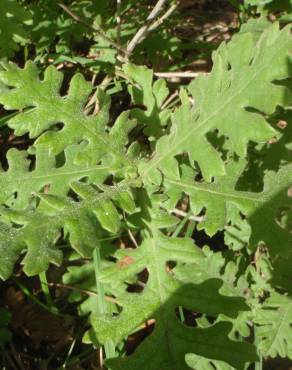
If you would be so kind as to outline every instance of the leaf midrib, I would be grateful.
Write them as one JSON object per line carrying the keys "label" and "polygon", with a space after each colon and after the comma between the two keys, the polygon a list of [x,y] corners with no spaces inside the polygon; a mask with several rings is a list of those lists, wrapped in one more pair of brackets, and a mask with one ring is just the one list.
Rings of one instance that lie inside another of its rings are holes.
{"label": "leaf midrib", "polygon": [[182,181],[170,180],[172,179],[165,178],[165,183],[169,183],[170,184],[175,185],[184,189],[189,188],[193,190],[200,191],[212,194],[218,196],[222,197],[225,199],[232,198],[240,201],[245,200],[253,202],[262,203],[263,203],[267,200],[263,198],[258,195],[263,193],[255,193],[240,191],[236,191],[236,194],[229,192],[223,192],[205,187],[202,185],[198,185],[186,183]]}
{"label": "leaf midrib", "polygon": [[[32,176],[30,171],[25,175],[21,175],[21,177],[20,178],[14,177],[15,178],[8,180],[11,181],[22,181],[20,182],[26,181],[30,181],[30,182],[34,180],[49,179],[55,177],[59,177],[75,175],[80,174],[80,175],[85,174],[91,172],[97,172],[109,169],[111,167],[105,166],[101,166],[97,167],[93,167],[88,169],[83,169],[67,172],[56,172],[59,170],[56,167],[55,171],[55,173],[43,175],[36,176]],[[5,171],[4,174],[6,173]]]}
{"label": "leaf midrib", "polygon": [[285,322],[287,325],[286,319],[292,307],[292,303],[290,303],[284,315],[279,315],[280,319],[280,323],[277,327],[276,332],[274,338],[268,348],[267,353],[269,354],[271,349],[274,345]]}

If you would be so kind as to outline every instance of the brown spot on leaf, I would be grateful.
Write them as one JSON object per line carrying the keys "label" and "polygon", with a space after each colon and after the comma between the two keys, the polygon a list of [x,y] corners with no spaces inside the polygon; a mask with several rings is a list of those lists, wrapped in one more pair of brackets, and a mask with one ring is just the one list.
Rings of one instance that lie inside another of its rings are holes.
{"label": "brown spot on leaf", "polygon": [[133,258],[129,256],[126,256],[124,257],[117,263],[118,267],[122,268],[126,267],[134,262],[134,259]]}

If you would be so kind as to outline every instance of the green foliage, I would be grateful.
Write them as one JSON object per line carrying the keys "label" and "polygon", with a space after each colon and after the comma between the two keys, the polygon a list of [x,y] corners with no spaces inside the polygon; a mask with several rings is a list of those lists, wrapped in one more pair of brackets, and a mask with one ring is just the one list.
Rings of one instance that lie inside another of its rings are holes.
{"label": "green foliage", "polygon": [[[246,148],[249,141],[261,142],[274,136],[274,131],[267,123],[264,116],[273,113],[277,105],[285,105],[290,103],[292,98],[291,93],[286,87],[272,82],[289,78],[288,52],[291,48],[290,26],[280,31],[276,24],[265,31],[255,47],[255,42],[251,33],[246,33],[239,35],[229,44],[222,44],[214,56],[214,65],[211,73],[207,76],[200,76],[190,84],[189,89],[196,103],[192,109],[187,102],[174,112],[172,119],[173,124],[169,135],[163,137],[157,142],[156,153],[152,160],[143,167],[143,174],[152,177],[157,181],[157,170],[162,171],[166,176],[179,178],[176,156],[186,152],[192,166],[195,160],[199,166],[205,180],[210,181],[212,177],[221,176],[225,174],[225,166],[222,157],[205,136],[216,129],[219,133],[228,137],[228,150],[242,157],[246,156]],[[262,91],[268,90],[269,94],[263,95]]]}
{"label": "green foliage", "polygon": [[30,22],[31,18],[29,12],[19,5],[16,0],[2,0],[0,4],[0,58],[13,56],[14,52],[19,49],[19,44],[23,44],[27,41],[28,35],[25,28],[26,24]]}
{"label": "green foliage", "polygon": [[[6,109],[21,109],[25,111],[10,119],[8,125],[15,130],[15,135],[22,135],[28,132],[31,138],[37,137],[34,146],[47,148],[55,155],[60,153],[69,146],[83,141],[88,143],[80,152],[77,159],[80,162],[89,164],[96,163],[107,153],[110,146],[113,150],[109,156],[108,162],[112,164],[122,161],[124,147],[127,134],[135,125],[134,121],[128,122],[126,111],[121,116],[110,135],[106,131],[106,125],[109,118],[108,114],[110,102],[110,98],[100,90],[97,95],[99,99],[99,111],[97,115],[88,116],[83,111],[88,97],[92,89],[92,85],[85,81],[82,75],[75,75],[71,81],[66,99],[58,94],[62,83],[62,75],[53,67],[48,67],[45,72],[43,81],[39,80],[37,69],[33,63],[28,62],[23,70],[12,64],[2,64],[5,70],[0,73],[1,80],[7,85],[13,87],[8,93],[1,94],[0,100]],[[63,130],[55,130],[56,124],[64,124]]]}
{"label": "green foliage", "polygon": [[[190,310],[214,316],[221,313],[234,318],[239,311],[247,309],[242,298],[220,296],[217,292],[222,283],[216,279],[205,280],[202,284],[183,284],[180,280],[176,279],[166,269],[167,262],[172,261],[183,263],[198,263],[203,256],[200,250],[193,245],[189,239],[167,238],[153,229],[153,235],[144,239],[143,243],[137,250],[120,250],[114,255],[118,258],[115,266],[104,269],[99,281],[118,288],[120,284],[147,268],[149,275],[147,283],[142,293],[131,294],[125,291],[121,295],[117,295],[118,303],[124,309],[118,317],[92,317],[94,332],[102,343],[112,340],[117,344],[129,331],[133,331],[146,320],[155,318],[155,328],[153,334],[142,344],[137,352],[128,359],[114,360],[109,360],[109,366],[114,369],[134,369],[138,368],[165,369],[175,368],[187,369],[184,359],[185,354],[195,352],[202,356],[226,361],[239,369],[243,367],[245,360],[253,361],[256,357],[251,346],[230,341],[227,337],[231,324],[223,323],[205,329],[185,327],[175,315],[175,311],[180,305]],[[154,353],[155,349],[159,344],[160,352],[153,356],[150,364],[146,360],[150,353]],[[127,265],[123,265],[123,260],[132,261]]]}
{"label": "green foliage", "polygon": [[[95,71],[106,70],[112,72],[117,61],[118,53],[106,39],[93,30],[101,28],[109,39],[115,40],[117,36],[116,3],[110,0],[74,0],[69,2],[70,11],[84,22],[79,22],[77,27],[76,22],[64,9],[59,6],[58,2],[47,0],[24,1],[18,0],[2,0],[0,10],[0,57],[13,57],[16,51],[20,49],[20,45],[33,45],[37,55],[37,59],[44,60],[51,58],[57,63],[60,58],[71,59],[74,63],[87,64]],[[183,47],[183,41],[169,33],[169,26],[174,24],[172,20],[168,19],[149,37],[145,38],[135,51],[133,58],[136,63],[143,63],[147,58],[155,65],[159,65],[162,57],[167,61],[179,58]],[[131,0],[121,3],[120,14],[125,14],[124,22],[122,22],[120,36],[122,44],[126,45],[146,19],[148,15],[148,4],[147,0]],[[80,47],[88,51],[91,60],[80,56]],[[164,48],[159,47],[164,42]]]}
{"label": "green foliage", "polygon": [[[90,327],[83,340],[97,347],[114,348],[105,365],[112,370],[185,370],[190,369],[243,370],[263,356],[292,358],[291,299],[292,194],[291,137],[292,119],[291,26],[282,27],[263,18],[250,20],[228,43],[222,43],[213,55],[213,67],[210,73],[202,74],[175,94],[165,80],[155,78],[154,71],[136,63],[149,54],[148,64],[158,64],[161,55],[168,57],[180,54],[174,38],[168,38],[168,27],[139,43],[140,51],[124,59],[109,38],[125,46],[136,32],[136,22],[143,25],[147,15],[143,0],[133,10],[133,1],[125,1],[119,11],[133,14],[132,20],[122,24],[119,35],[116,26],[116,9],[109,11],[111,1],[71,1],[70,9],[89,24],[77,27],[74,19],[55,3],[46,1],[29,2],[18,12],[19,3],[6,0],[0,7],[11,6],[7,20],[0,16],[0,28],[10,27],[6,43],[0,50],[1,57],[13,56],[18,49],[19,35],[35,49],[36,60],[24,62],[24,66],[2,59],[0,72],[1,134],[6,145],[1,153],[0,192],[0,278],[9,279],[20,262],[25,274],[32,276],[48,270],[52,264],[66,269],[61,282],[74,289],[67,300],[78,305],[80,315],[89,315]],[[144,327],[149,322],[152,330],[130,355],[125,354],[124,343]],[[56,61],[73,61],[74,67],[65,63],[64,73],[46,63],[57,52]],[[86,57],[74,55],[78,42],[88,45]],[[165,37],[169,45],[158,54],[157,47]],[[98,265],[92,256],[97,250],[101,257]],[[22,25],[17,27],[16,16],[22,16]],[[100,27],[105,31],[106,37],[94,31]],[[97,52],[100,58],[89,59]],[[103,74],[94,74],[103,67]],[[171,104],[173,96],[179,97]]]}
{"label": "green foliage", "polygon": [[32,192],[36,192],[41,191],[46,185],[50,193],[61,196],[66,196],[72,182],[88,177],[92,183],[101,184],[108,174],[109,170],[109,166],[101,166],[91,165],[83,166],[75,164],[74,161],[76,154],[80,149],[78,145],[71,145],[64,152],[65,158],[65,162],[62,166],[56,167],[56,158],[51,151],[45,148],[37,148],[35,154],[36,160],[33,171],[29,171],[31,161],[27,158],[28,154],[25,150],[21,151],[14,149],[10,149],[7,154],[7,158],[9,166],[8,170],[0,173],[0,183],[3,190],[1,194],[1,202],[8,204],[16,208],[26,208],[30,200]]}
{"label": "green foliage", "polygon": [[[62,252],[55,243],[59,239],[62,228],[69,236],[69,240],[73,248],[84,256],[90,256],[94,247],[99,243],[99,226],[113,233],[117,233],[121,226],[119,214],[112,200],[113,198],[122,209],[130,211],[134,208],[133,200],[129,191],[130,185],[122,183],[116,187],[112,187],[99,192],[89,185],[80,183],[71,183],[71,189],[82,198],[83,202],[75,202],[71,199],[49,194],[37,194],[44,203],[44,207],[39,206],[36,210],[32,209],[21,211],[2,207],[1,212],[4,222],[1,226],[1,239],[0,250],[5,262],[1,265],[0,274],[1,278],[7,278],[11,273],[15,262],[23,251],[27,248],[27,253],[23,261],[25,272],[29,275],[37,274],[47,269],[49,263],[60,264],[62,260]],[[13,222],[24,227],[18,228],[9,227],[8,222]],[[95,222],[99,221],[100,226]]]}
{"label": "green foliage", "polygon": [[255,15],[259,14],[259,13],[263,15],[272,14],[278,18],[281,23],[286,24],[291,22],[292,16],[292,0],[280,0],[282,1],[274,0],[245,0],[241,8],[246,15],[250,14]]}
{"label": "green foliage", "polygon": [[292,165],[284,166],[277,174],[276,179],[274,172],[267,173],[265,180],[265,187],[262,193],[255,193],[234,190],[239,176],[242,173],[245,163],[244,161],[236,161],[226,165],[226,175],[216,180],[211,184],[193,181],[194,173],[188,168],[182,168],[182,176],[180,180],[172,180],[166,179],[165,183],[169,189],[172,199],[175,204],[183,192],[190,196],[190,206],[195,215],[200,213],[204,207],[206,211],[205,217],[198,227],[200,229],[205,229],[209,235],[213,235],[219,230],[223,230],[225,226],[230,219],[230,215],[227,214],[227,210],[230,205],[236,205],[237,209],[244,214],[249,222],[252,231],[249,242],[251,247],[255,247],[259,242],[264,241],[266,245],[270,248],[270,252],[279,253],[280,248],[284,254],[290,250],[292,240],[290,230],[285,228],[277,223],[276,218],[277,210],[282,207],[292,208],[292,199],[288,194],[288,190],[291,185],[291,181]]}
{"label": "green foliage", "polygon": [[124,71],[134,83],[128,85],[128,89],[134,104],[138,106],[144,107],[147,109],[135,108],[131,110],[131,115],[136,118],[139,123],[145,125],[145,132],[148,136],[152,136],[156,137],[161,135],[162,127],[167,125],[171,112],[167,109],[162,109],[163,103],[169,94],[169,90],[165,81],[166,80],[159,79],[153,83],[153,71],[148,69],[143,66],[136,66],[132,64],[128,64],[124,66]]}
{"label": "green foliage", "polygon": [[[30,31],[32,40],[36,47],[38,53],[42,53],[46,51],[57,52],[64,54],[71,54],[77,44],[83,41],[85,37],[92,35],[85,26],[81,24],[78,28],[70,16],[62,11],[57,2],[42,0],[40,0],[29,5],[29,9],[32,15],[32,25]],[[98,9],[100,8],[96,1],[84,1],[73,2],[72,9],[77,15],[86,19],[94,14],[92,12],[94,7]]]}
{"label": "green foliage", "polygon": [[267,356],[274,358],[278,355],[285,358],[286,357],[292,359],[292,350],[291,346],[292,334],[291,330],[292,316],[292,302],[291,297],[286,297],[277,293],[273,292],[271,296],[265,302],[261,309],[258,310],[255,320],[255,324],[259,325],[257,334],[261,341],[259,347],[262,352]]}

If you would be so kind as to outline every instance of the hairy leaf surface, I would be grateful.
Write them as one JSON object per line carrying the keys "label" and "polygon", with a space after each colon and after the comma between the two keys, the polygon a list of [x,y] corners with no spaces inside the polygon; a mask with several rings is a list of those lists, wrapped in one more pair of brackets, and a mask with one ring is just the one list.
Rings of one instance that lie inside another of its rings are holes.
{"label": "hairy leaf surface", "polygon": [[[220,359],[229,363],[239,369],[243,368],[244,362],[255,360],[255,354],[250,344],[231,341],[227,336],[232,327],[230,323],[222,322],[208,328],[191,328],[180,322],[175,313],[179,306],[198,312],[204,312],[211,316],[215,316],[221,313],[235,318],[239,311],[248,309],[243,299],[236,297],[227,297],[217,293],[223,283],[218,279],[209,279],[200,284],[184,284],[173,276],[167,265],[170,260],[182,263],[190,263],[198,261],[203,258],[202,252],[189,239],[169,238],[154,230],[154,235],[145,239],[140,247],[134,250],[119,250],[115,255],[118,259],[116,265],[105,269],[100,277],[100,281],[117,287],[147,268],[149,275],[146,285],[142,293],[129,293],[125,291],[117,297],[118,303],[124,310],[116,317],[104,316],[94,317],[92,321],[98,340],[103,343],[112,340],[117,343],[130,332],[136,330],[144,321],[155,318],[155,331],[144,341],[132,356],[124,359],[114,359],[107,362],[113,370],[133,369],[189,369],[185,361],[185,354],[190,353],[195,353],[205,357]],[[155,349],[160,348],[159,352]]]}
{"label": "hairy leaf surface", "polygon": [[11,221],[15,224],[23,226],[16,228],[7,224],[2,224],[0,230],[1,235],[0,248],[0,258],[3,263],[0,264],[0,276],[5,279],[12,273],[13,267],[20,254],[26,250],[26,255],[23,261],[25,272],[29,275],[37,274],[47,269],[50,263],[59,265],[62,260],[62,253],[56,244],[62,230],[69,234],[69,239],[72,247],[82,255],[91,256],[93,249],[98,246],[101,233],[100,225],[106,230],[113,233],[117,233],[121,225],[119,214],[116,207],[111,199],[115,199],[116,204],[129,211],[134,210],[134,202],[128,185],[124,184],[109,188],[103,192],[99,193],[89,185],[80,183],[72,183],[71,187],[84,201],[77,202],[67,198],[46,194],[38,195],[47,206],[41,210],[15,210],[4,207],[0,209],[2,220]]}
{"label": "hairy leaf surface", "polygon": [[[32,62],[28,62],[23,70],[10,63],[3,63],[4,71],[0,71],[0,80],[12,88],[7,92],[0,94],[0,101],[7,110],[21,109],[25,110],[9,120],[8,125],[15,130],[15,135],[22,135],[28,132],[31,138],[36,138],[34,146],[47,148],[55,154],[59,154],[70,145],[82,142],[87,144],[78,154],[77,161],[83,164],[95,164],[106,155],[113,160],[122,161],[125,138],[128,132],[135,126],[135,122],[127,120],[127,112],[123,113],[110,134],[106,131],[106,126],[109,120],[110,97],[100,90],[97,95],[99,103],[99,111],[97,115],[85,115],[84,108],[92,89],[91,84],[85,80],[81,74],[77,74],[72,78],[67,96],[63,97],[59,93],[64,75],[51,66],[46,69],[43,80],[39,79],[37,68]],[[63,128],[58,130],[56,124],[63,124]],[[111,148],[110,153],[107,148]]]}
{"label": "hairy leaf surface", "polygon": [[70,183],[77,181],[83,178],[88,178],[91,183],[98,184],[102,183],[109,173],[109,166],[83,165],[74,164],[74,160],[80,148],[76,144],[65,149],[65,163],[60,167],[56,167],[56,156],[46,148],[37,148],[35,153],[36,157],[35,167],[33,171],[29,171],[31,161],[27,158],[29,154],[25,151],[20,151],[16,149],[12,149],[8,151],[7,156],[9,167],[7,171],[0,172],[0,186],[1,188],[0,201],[16,208],[25,208],[29,202],[32,194],[41,191],[45,186],[48,193],[62,196],[66,196],[70,187]]}
{"label": "hairy leaf surface", "polygon": [[260,193],[240,191],[236,190],[236,183],[244,167],[244,161],[230,162],[226,167],[226,175],[218,178],[211,184],[195,181],[193,172],[188,168],[183,169],[181,180],[164,179],[166,184],[173,204],[179,199],[182,191],[190,196],[190,205],[195,214],[200,213],[203,208],[207,209],[204,220],[198,226],[199,229],[205,229],[209,235],[213,235],[218,230],[223,230],[228,223],[227,212],[228,205],[233,204],[245,215],[246,215],[251,226],[251,231],[250,246],[256,246],[259,242],[264,241],[273,253],[280,253],[291,250],[292,237],[290,231],[282,227],[277,220],[277,209],[285,207],[291,208],[292,204],[292,199],[289,195],[289,190],[292,183],[291,177],[292,173],[292,166],[288,165],[282,168],[278,173],[272,172],[268,172],[265,178],[265,189]]}
{"label": "hairy leaf surface", "polygon": [[274,24],[264,32],[256,44],[251,32],[238,35],[228,44],[222,44],[214,56],[214,65],[212,71],[209,75],[201,75],[190,84],[189,89],[194,99],[194,106],[192,110],[187,103],[175,111],[172,118],[172,125],[169,135],[163,137],[158,141],[155,154],[151,161],[142,166],[141,171],[144,176],[151,176],[153,180],[157,182],[158,170],[171,177],[179,177],[177,166],[176,156],[184,153],[188,154],[191,164],[197,163],[206,181],[211,181],[212,177],[220,176],[225,173],[225,166],[221,154],[209,142],[206,135],[216,129],[227,137],[230,142],[230,150],[243,158],[246,154],[246,149],[248,141],[262,142],[272,137],[275,133],[271,126],[265,121],[264,114],[272,114],[277,105],[284,105],[290,103],[292,99],[291,93],[286,87],[274,83],[275,80],[282,80],[289,76],[288,56],[292,48],[292,39],[289,26],[280,31],[278,25]]}
{"label": "hairy leaf surface", "polygon": [[277,356],[292,358],[292,332],[291,328],[292,322],[292,303],[291,296],[287,297],[274,292],[257,312],[254,322],[260,326],[257,329],[257,334],[260,340],[259,347],[264,355],[274,358]]}

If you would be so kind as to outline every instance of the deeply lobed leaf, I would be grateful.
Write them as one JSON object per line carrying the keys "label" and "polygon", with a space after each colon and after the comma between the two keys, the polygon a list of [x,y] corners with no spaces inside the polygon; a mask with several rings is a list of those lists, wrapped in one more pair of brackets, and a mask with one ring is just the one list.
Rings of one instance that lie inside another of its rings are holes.
{"label": "deeply lobed leaf", "polygon": [[[153,333],[145,340],[132,356],[124,359],[114,359],[107,362],[112,369],[174,369],[189,369],[184,357],[188,353],[195,353],[208,358],[220,359],[229,363],[238,369],[243,368],[244,362],[254,360],[256,356],[250,344],[230,341],[227,336],[232,324],[223,322],[207,328],[192,328],[185,325],[177,318],[175,311],[180,306],[196,312],[204,312],[211,316],[215,316],[221,313],[235,318],[239,311],[248,309],[241,297],[227,297],[217,293],[223,283],[218,279],[208,279],[200,284],[186,284],[175,278],[167,266],[169,260],[180,263],[187,263],[199,262],[203,257],[202,252],[188,239],[168,238],[154,229],[152,237],[148,236],[136,250],[129,249],[116,251],[117,262],[114,267],[105,268],[100,277],[101,282],[117,288],[117,302],[124,310],[116,317],[100,316],[92,318],[92,323],[98,340],[102,343],[112,340],[116,344],[130,332],[137,329],[144,321],[155,318],[155,327]],[[125,289],[123,294],[119,293],[121,284],[140,273],[146,268],[149,275],[147,283],[142,293],[128,293]],[[159,353],[156,349],[159,344]]]}
{"label": "deeply lobed leaf", "polygon": [[225,165],[221,153],[213,147],[206,137],[208,133],[217,130],[229,139],[229,151],[242,157],[246,156],[246,148],[249,141],[261,142],[267,140],[276,133],[265,120],[264,115],[271,114],[280,105],[291,104],[292,96],[288,88],[273,82],[288,78],[290,73],[289,68],[289,54],[292,48],[292,40],[289,26],[279,31],[279,25],[275,24],[266,30],[256,44],[251,32],[237,35],[229,44],[222,44],[214,56],[214,63],[212,71],[209,75],[201,75],[190,84],[189,89],[195,102],[192,110],[187,102],[174,112],[172,119],[172,125],[169,135],[163,137],[158,141],[155,154],[149,163],[144,163],[141,169],[142,176],[150,176],[154,182],[161,181],[158,170],[167,176],[175,178],[179,177],[178,166],[175,157],[187,152],[191,165],[197,162],[205,180],[210,182],[213,177],[222,176],[225,172]]}
{"label": "deeply lobed leaf", "polygon": [[[56,155],[60,153],[69,146],[83,142],[84,146],[78,154],[76,161],[83,164],[96,164],[106,155],[113,162],[123,162],[125,139],[128,133],[135,125],[135,121],[129,121],[127,112],[123,113],[114,127],[112,135],[107,134],[106,126],[109,120],[110,97],[100,90],[97,95],[99,103],[99,111],[97,115],[86,115],[84,111],[85,105],[92,90],[91,84],[85,80],[81,74],[77,74],[72,78],[67,96],[62,97],[59,92],[62,84],[63,76],[57,69],[51,66],[46,69],[43,80],[39,79],[37,68],[32,62],[28,62],[23,70],[10,63],[3,63],[4,71],[0,71],[0,80],[12,89],[0,94],[0,101],[7,110],[25,110],[9,120],[8,125],[15,130],[16,135],[29,134],[31,138],[36,138],[34,145],[39,148],[44,147]],[[57,130],[57,124],[62,124],[64,128]],[[108,148],[112,149],[109,153]]]}
{"label": "deeply lobed leaf", "polygon": [[[83,256],[91,256],[93,249],[99,245],[99,240],[102,234],[102,228],[116,234],[120,230],[121,223],[118,211],[112,200],[118,205],[129,211],[134,210],[134,202],[128,185],[122,183],[114,187],[110,187],[103,192],[98,192],[89,185],[80,183],[72,183],[71,188],[84,200],[79,202],[74,201],[69,198],[46,194],[38,194],[46,206],[36,210],[15,210],[7,208],[0,209],[0,213],[6,224],[2,224],[0,231],[1,235],[0,250],[3,261],[0,267],[0,277],[6,279],[11,275],[15,262],[25,250],[26,255],[23,261],[25,272],[29,275],[37,274],[47,269],[50,263],[59,265],[62,260],[62,253],[56,244],[62,230],[68,235],[71,246]],[[7,224],[8,220],[22,227],[17,227]]]}

